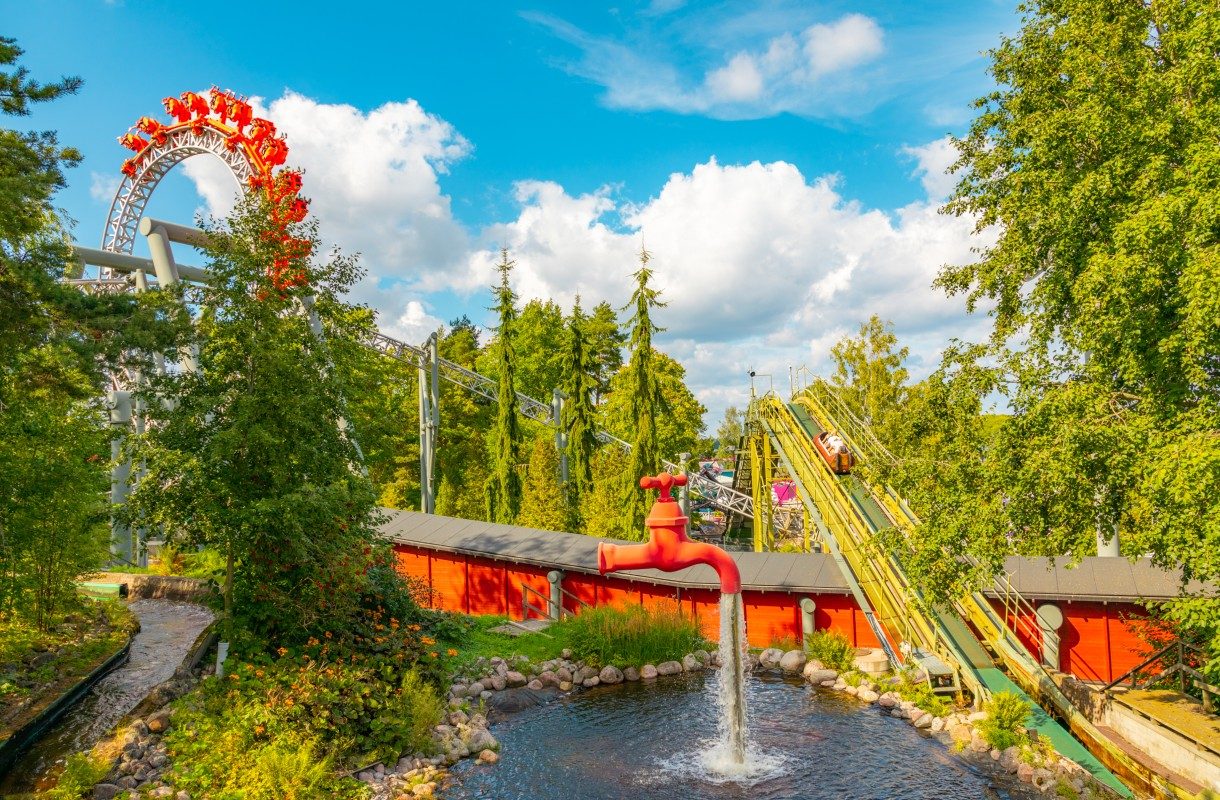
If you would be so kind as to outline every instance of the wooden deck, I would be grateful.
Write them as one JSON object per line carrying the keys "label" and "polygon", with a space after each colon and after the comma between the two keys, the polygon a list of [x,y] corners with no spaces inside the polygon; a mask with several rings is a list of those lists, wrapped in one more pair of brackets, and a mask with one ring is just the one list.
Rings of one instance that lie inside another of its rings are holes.
{"label": "wooden deck", "polygon": [[1127,690],[1115,689],[1112,696],[1114,701],[1195,743],[1201,749],[1208,751],[1220,759],[1220,717],[1206,712],[1201,704],[1192,698],[1171,690]]}

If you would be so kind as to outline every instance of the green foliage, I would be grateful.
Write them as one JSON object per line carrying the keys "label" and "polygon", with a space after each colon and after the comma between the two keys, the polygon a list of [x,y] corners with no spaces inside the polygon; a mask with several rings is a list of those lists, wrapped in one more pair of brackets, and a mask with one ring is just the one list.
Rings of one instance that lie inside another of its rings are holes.
{"label": "green foliage", "polygon": [[629,538],[623,526],[622,499],[626,485],[630,479],[628,455],[617,447],[604,447],[595,456],[592,463],[593,489],[581,498],[581,516],[584,522],[584,533],[594,536],[617,538]]}
{"label": "green foliage", "polygon": [[[513,321],[511,339],[514,386],[518,392],[543,400],[549,400],[554,389],[562,386],[567,378],[564,366],[566,342],[567,338],[562,310],[554,301],[533,299],[524,304]],[[498,334],[481,352],[477,363],[479,373],[498,380],[503,355],[500,351],[501,338]]]}
{"label": "green foliage", "polygon": [[643,521],[651,502],[652,493],[639,491],[639,478],[659,473],[662,455],[657,433],[657,419],[668,411],[654,365],[655,355],[652,345],[652,335],[662,329],[652,324],[651,314],[653,307],[664,307],[657,290],[648,285],[654,271],[647,266],[651,256],[641,248],[640,267],[635,274],[636,286],[628,308],[633,308],[630,339],[631,359],[626,369],[632,392],[627,396],[629,421],[633,433],[628,480],[622,500],[622,527],[628,539],[641,539],[645,535]]}
{"label": "green foliage", "polygon": [[725,409],[724,416],[716,432],[717,444],[716,454],[718,458],[729,460],[733,459],[744,435],[744,420],[745,414],[735,406],[730,406]]}
{"label": "green foliage", "polygon": [[55,786],[40,796],[50,800],[79,800],[92,797],[94,786],[104,780],[110,771],[111,765],[109,759],[96,758],[89,753],[73,753],[67,757],[62,771],[56,780]]}
{"label": "green foliage", "polygon": [[499,265],[500,283],[494,290],[499,323],[496,342],[498,391],[495,424],[489,443],[492,462],[491,474],[485,485],[486,519],[493,522],[512,524],[516,519],[520,509],[522,489],[518,470],[521,459],[520,454],[523,437],[519,417],[519,405],[516,394],[514,337],[517,314],[515,304],[516,296],[509,283],[509,276],[516,263],[509,260],[506,248]]}
{"label": "green foliage", "polygon": [[593,460],[598,447],[597,432],[597,414],[593,402],[593,394],[597,388],[596,364],[586,333],[589,322],[582,311],[578,295],[567,328],[567,338],[563,366],[565,399],[562,412],[561,425],[566,437],[569,479],[565,488],[573,531],[583,531],[585,527],[582,500],[593,490]]}
{"label": "green foliage", "polygon": [[1085,556],[1099,534],[1118,532],[1134,554],[1150,552],[1159,563],[1206,582],[1220,575],[1220,379],[1214,357],[1220,345],[1220,327],[1215,324],[1220,285],[1215,141],[1220,132],[1214,49],[1218,20],[1208,2],[1101,5],[1084,0],[1023,5],[1023,27],[990,53],[998,89],[976,102],[980,113],[967,136],[957,141],[961,180],[947,210],[999,231],[999,239],[973,263],[946,268],[938,282],[950,292],[965,294],[970,305],[991,300],[995,322],[988,346],[952,352],[954,364],[995,363],[995,386],[1008,389],[1014,414],[996,442],[997,485],[983,488],[1007,504],[979,517],[978,528],[1014,532],[1019,547]]}
{"label": "green foliage", "polygon": [[893,688],[901,697],[914,703],[920,708],[937,716],[943,716],[951,710],[951,704],[943,697],[936,694],[925,680],[915,681],[911,670],[903,670],[899,675],[899,683]]}
{"label": "green foliage", "polygon": [[860,327],[857,337],[844,337],[833,346],[831,352],[835,367],[831,380],[840,398],[867,425],[885,430],[901,403],[908,374],[903,364],[910,353],[906,347],[899,347],[891,324],[883,321],[875,314]]}
{"label": "green foliage", "polygon": [[565,531],[569,520],[569,514],[563,490],[559,482],[559,463],[557,451],[547,434],[535,438],[528,466],[520,512],[516,524],[541,530]]}
{"label": "green foliage", "polygon": [[[199,369],[154,376],[143,396],[151,421],[143,435],[133,436],[125,452],[145,464],[146,474],[133,491],[123,514],[127,523],[165,530],[172,540],[187,545],[206,544],[224,553],[229,568],[224,591],[227,617],[273,642],[294,640],[353,616],[377,522],[372,485],[359,473],[359,454],[343,427],[346,341],[366,335],[368,318],[354,313],[341,297],[361,275],[357,262],[334,253],[327,263],[316,263],[274,234],[266,199],[250,194],[223,227],[212,224],[208,251],[213,279],[198,299],[198,325],[184,331],[177,347],[197,347]],[[283,290],[272,283],[268,267],[283,259],[306,276],[308,285]],[[290,232],[318,249],[315,224],[302,222]],[[305,309],[313,306],[326,334],[323,342],[313,335]]]}
{"label": "green foliage", "polygon": [[623,349],[627,342],[627,334],[620,328],[616,312],[609,302],[603,301],[596,306],[584,325],[587,342],[595,366],[594,373],[596,384],[595,392],[599,401],[603,400],[611,390],[610,381],[623,365]]}
{"label": "green foliage", "polygon": [[603,606],[583,609],[577,616],[568,618],[548,629],[562,628],[575,658],[597,665],[636,666],[680,658],[693,651],[707,646],[694,620],[682,613],[680,608],[660,607],[648,608],[633,605],[622,608]]}
{"label": "green foliage", "polygon": [[[661,403],[658,407],[665,411],[654,419],[657,447],[661,457],[676,461],[679,454],[685,452],[696,454],[707,451],[702,447],[700,438],[705,426],[702,417],[707,411],[686,385],[686,370],[679,362],[661,351],[653,349],[650,368],[655,377]],[[621,438],[633,440],[636,430],[630,399],[636,394],[633,372],[625,367],[611,379],[611,395],[600,408],[604,427]]]}
{"label": "green foliage", "polygon": [[993,749],[1002,750],[1025,741],[1025,726],[1029,716],[1030,710],[1025,700],[1014,692],[997,692],[985,704],[984,709],[987,713],[987,717],[978,723],[981,735]]}
{"label": "green foliage", "polygon": [[812,631],[805,638],[805,648],[810,657],[819,661],[828,668],[841,672],[845,672],[851,670],[854,664],[855,650],[848,639],[843,635],[831,630]]}
{"label": "green foliage", "polygon": [[[258,772],[273,769],[283,772],[283,780],[300,782],[300,791],[317,790],[301,797],[323,797],[322,790],[349,791],[353,787],[334,779],[332,767],[356,767],[378,759],[390,764],[404,753],[430,751],[430,732],[443,710],[436,689],[410,667],[403,649],[347,648],[334,639],[322,638],[272,660],[258,654],[245,664],[235,655],[228,663],[230,672],[222,679],[210,679],[176,705],[174,726],[166,741],[174,763],[169,779],[197,796],[223,797],[260,778]],[[436,644],[429,637],[385,625],[386,638],[416,653]],[[297,748],[311,751],[312,758],[295,760],[290,754]]]}

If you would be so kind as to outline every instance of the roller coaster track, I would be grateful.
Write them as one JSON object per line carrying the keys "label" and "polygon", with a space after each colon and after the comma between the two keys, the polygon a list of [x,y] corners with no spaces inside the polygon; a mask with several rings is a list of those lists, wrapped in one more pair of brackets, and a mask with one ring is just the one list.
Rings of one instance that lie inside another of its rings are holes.
{"label": "roller coaster track", "polygon": [[[1030,708],[1032,725],[1064,753],[1125,797],[1132,794],[1109,770],[1131,775],[1139,771],[1128,755],[1087,720],[1064,694],[1052,676],[1021,640],[1041,643],[1048,634],[1039,627],[1034,607],[1017,593],[1005,575],[988,587],[998,600],[995,605],[980,591],[973,591],[947,605],[932,605],[906,574],[902,562],[908,551],[905,543],[918,534],[919,518],[891,487],[870,485],[858,475],[835,476],[813,446],[812,437],[825,430],[845,438],[860,463],[893,459],[866,423],[860,421],[831,389],[817,384],[787,403],[770,393],[751,402],[747,425],[752,447],[774,449],[796,484],[801,497],[892,663],[947,664],[961,685],[981,700],[1000,690],[1024,695]],[[1050,709],[1066,726],[1045,710]]]}

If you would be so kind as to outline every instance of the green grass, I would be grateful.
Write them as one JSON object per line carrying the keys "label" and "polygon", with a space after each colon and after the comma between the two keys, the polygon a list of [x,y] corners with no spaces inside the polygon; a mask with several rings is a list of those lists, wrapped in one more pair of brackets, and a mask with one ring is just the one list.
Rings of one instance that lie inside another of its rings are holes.
{"label": "green grass", "polygon": [[[0,709],[7,716],[29,697],[60,683],[78,680],[119,649],[126,641],[135,625],[134,617],[121,601],[81,599],[77,606],[64,612],[44,631],[39,630],[27,621],[12,617],[0,620]],[[43,659],[47,662],[33,667],[35,659]],[[45,653],[55,653],[52,658],[45,660]]]}
{"label": "green grass", "polygon": [[442,640],[443,645],[459,651],[453,663],[461,669],[481,658],[523,656],[535,663],[559,657],[565,648],[570,649],[574,658],[596,665],[636,666],[681,658],[685,654],[710,645],[700,634],[694,621],[676,612],[632,606],[622,609],[604,606],[585,609],[578,615],[553,624],[542,633],[524,633],[514,636],[493,632],[492,628],[505,624],[507,618],[500,616],[459,617],[462,622],[454,632]]}
{"label": "green grass", "polygon": [[694,620],[675,609],[630,606],[623,608],[600,606],[583,610],[580,614],[554,626],[563,628],[574,656],[595,666],[610,664],[623,668],[677,659],[695,650],[709,647]]}

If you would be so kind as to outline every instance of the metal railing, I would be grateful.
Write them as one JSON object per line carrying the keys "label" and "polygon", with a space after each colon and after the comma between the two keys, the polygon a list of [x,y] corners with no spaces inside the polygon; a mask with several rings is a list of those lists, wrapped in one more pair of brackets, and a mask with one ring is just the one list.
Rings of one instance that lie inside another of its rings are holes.
{"label": "metal railing", "polygon": [[[522,614],[523,621],[530,619],[530,611],[545,619],[560,620],[566,616],[575,616],[577,612],[567,608],[562,601],[564,597],[572,599],[579,608],[589,608],[592,606],[560,586],[561,601],[558,606],[558,616],[553,616],[550,609],[552,605],[550,596],[522,583]],[[541,599],[544,603],[545,608],[540,608],[530,603],[531,595]]]}

